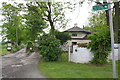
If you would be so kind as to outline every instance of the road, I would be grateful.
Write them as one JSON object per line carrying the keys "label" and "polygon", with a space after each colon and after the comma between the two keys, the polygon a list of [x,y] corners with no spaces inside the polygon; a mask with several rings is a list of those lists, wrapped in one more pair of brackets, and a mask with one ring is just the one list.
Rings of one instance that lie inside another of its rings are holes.
{"label": "road", "polygon": [[26,52],[25,54],[25,49],[26,48],[22,49],[19,51],[15,53],[3,56],[2,57],[2,78],[45,78],[41,73],[38,68],[38,63],[40,59],[40,55],[39,54],[34,52],[32,53],[28,56]]}

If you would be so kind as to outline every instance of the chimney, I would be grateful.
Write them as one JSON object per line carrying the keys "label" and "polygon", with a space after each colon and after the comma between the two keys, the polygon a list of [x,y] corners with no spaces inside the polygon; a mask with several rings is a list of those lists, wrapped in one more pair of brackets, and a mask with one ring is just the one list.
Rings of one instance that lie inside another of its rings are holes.
{"label": "chimney", "polygon": [[76,24],[75,22],[74,27],[77,27],[77,23]]}

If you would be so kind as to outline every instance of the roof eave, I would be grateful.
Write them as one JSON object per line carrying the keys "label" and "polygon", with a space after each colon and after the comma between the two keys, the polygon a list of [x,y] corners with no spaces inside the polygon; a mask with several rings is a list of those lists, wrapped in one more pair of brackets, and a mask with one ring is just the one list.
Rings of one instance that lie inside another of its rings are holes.
{"label": "roof eave", "polygon": [[91,32],[83,31],[63,31],[66,32],[84,32],[88,34],[91,34]]}

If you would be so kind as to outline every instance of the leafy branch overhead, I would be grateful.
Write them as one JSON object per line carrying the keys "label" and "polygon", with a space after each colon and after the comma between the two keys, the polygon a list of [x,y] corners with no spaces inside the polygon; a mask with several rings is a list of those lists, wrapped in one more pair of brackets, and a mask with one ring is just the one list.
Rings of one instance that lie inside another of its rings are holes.
{"label": "leafy branch overhead", "polygon": [[63,27],[61,28],[65,27],[68,21],[68,19],[65,19],[65,11],[67,8],[68,10],[73,8],[71,6],[71,8],[67,6],[71,4],[70,3],[66,3],[58,2],[54,3],[50,2],[42,2],[34,1],[36,2],[32,2],[27,4],[28,6],[28,7],[34,4],[36,7],[33,7],[34,12],[38,14],[44,21],[48,22],[51,28],[51,32],[52,32],[56,31],[54,30],[59,27],[59,28]]}
{"label": "leafy branch overhead", "polygon": [[29,29],[28,29],[30,34],[29,34],[31,42],[32,41],[34,41],[40,33],[43,33],[43,29],[47,28],[46,22],[42,20],[43,19],[39,16],[38,12],[39,14],[38,10],[39,11],[37,7],[33,5],[27,4],[28,8],[27,6],[27,9],[26,13],[28,14],[24,14],[24,18],[26,21],[25,22],[28,27],[29,25]]}

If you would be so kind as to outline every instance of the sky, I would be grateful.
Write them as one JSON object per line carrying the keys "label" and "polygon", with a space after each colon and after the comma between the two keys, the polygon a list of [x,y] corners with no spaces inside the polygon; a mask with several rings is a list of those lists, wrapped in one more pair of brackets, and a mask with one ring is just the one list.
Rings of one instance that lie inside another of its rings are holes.
{"label": "sky", "polygon": [[[89,1],[85,0],[85,1],[81,7],[78,3],[79,0],[69,0],[69,1],[77,3],[76,8],[77,9],[73,12],[66,12],[65,15],[66,13],[66,18],[67,18],[71,19],[67,26],[65,26],[67,27],[63,29],[61,28],[58,30],[63,31],[72,27],[74,27],[74,23],[75,25],[77,22],[77,26],[81,28],[83,28],[83,24],[85,26],[87,26],[89,21],[88,20],[89,16],[90,18],[90,13],[92,10],[92,5],[93,7],[94,3],[89,3],[91,4],[86,3]],[[12,4],[14,1],[16,1],[18,3],[22,3],[20,2],[24,3],[24,0],[16,0],[12,1],[14,0],[3,0],[5,1],[1,0],[0,1],[0,9],[2,6],[2,2],[7,2]],[[1,13],[1,10],[0,12],[0,19],[3,19],[3,17]],[[0,20],[0,25],[2,25],[2,23]],[[49,29],[46,29],[46,31],[49,31]],[[0,38],[0,43],[1,41],[1,36]]]}
{"label": "sky", "polygon": [[73,27],[75,23],[76,24],[77,22],[77,26],[81,28],[83,28],[83,24],[85,26],[87,26],[89,21],[88,20],[89,16],[90,18],[90,13],[92,10],[92,5],[94,4],[89,4],[86,2],[85,1],[82,5],[82,8],[79,4],[76,6],[76,10],[75,11],[71,13],[70,12],[65,16],[70,17],[71,21],[67,28]]}

